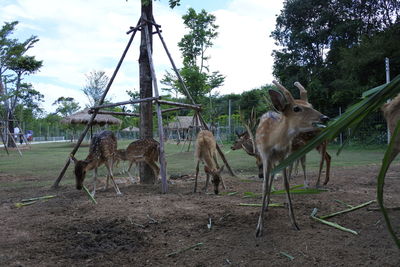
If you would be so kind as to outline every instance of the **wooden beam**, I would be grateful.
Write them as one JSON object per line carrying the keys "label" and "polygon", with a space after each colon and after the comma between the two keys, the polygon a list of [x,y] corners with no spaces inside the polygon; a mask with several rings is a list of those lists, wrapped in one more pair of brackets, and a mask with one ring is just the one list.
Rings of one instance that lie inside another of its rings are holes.
{"label": "wooden beam", "polygon": [[[138,117],[141,115],[137,113],[125,112],[121,112],[105,111],[98,111],[97,114],[115,115],[122,116],[129,116]],[[89,110],[88,113],[90,114],[94,113],[94,110]]]}
{"label": "wooden beam", "polygon": [[101,105],[95,106],[90,109],[93,110],[106,108],[113,107],[130,104],[134,104],[144,102],[150,102],[159,99],[159,97],[147,97],[149,98],[138,99],[126,101],[114,103]]}
{"label": "wooden beam", "polygon": [[199,111],[201,110],[201,106],[200,105],[179,103],[180,102],[175,102],[163,100],[158,99],[160,100],[155,101],[161,104],[165,104],[169,105],[176,106],[184,108],[193,109]]}

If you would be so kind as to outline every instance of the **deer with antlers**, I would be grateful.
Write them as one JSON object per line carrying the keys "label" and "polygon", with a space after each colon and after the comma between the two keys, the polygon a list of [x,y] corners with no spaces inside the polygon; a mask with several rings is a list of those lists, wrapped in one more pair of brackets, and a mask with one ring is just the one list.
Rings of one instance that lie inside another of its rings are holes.
{"label": "deer with antlers", "polygon": [[[256,230],[256,237],[262,236],[264,218],[269,202],[273,177],[271,173],[273,167],[287,157],[291,150],[292,142],[295,137],[300,133],[305,132],[314,131],[323,126],[329,119],[329,118],[313,108],[307,101],[301,100],[295,100],[289,91],[283,86],[274,80],[273,82],[279,90],[268,90],[273,105],[280,114],[279,119],[272,112],[268,112],[262,116],[256,131],[256,145],[262,160],[263,168],[263,187],[262,206]],[[286,169],[283,172],[284,187],[286,192],[289,210],[289,216],[295,229],[299,229],[294,216],[289,189],[289,184]]]}
{"label": "deer with antlers", "polygon": [[133,164],[136,163],[144,162],[150,166],[153,171],[155,176],[158,177],[159,173],[159,168],[156,164],[159,158],[159,142],[151,138],[144,138],[130,143],[126,149],[121,149],[117,150],[116,156],[117,162],[122,161],[129,161],[129,166],[127,172],[130,178],[133,179],[132,175],[130,174],[130,170]]}
{"label": "deer with antlers", "polygon": [[113,174],[113,167],[114,161],[116,154],[117,144],[117,140],[113,132],[109,131],[102,131],[92,137],[89,149],[89,153],[85,160],[77,160],[72,154],[70,157],[71,161],[75,164],[74,172],[76,180],[76,188],[80,191],[83,187],[83,182],[85,178],[87,171],[94,169],[94,183],[92,195],[94,196],[96,192],[97,169],[103,164],[106,166],[108,172],[106,186],[106,190],[108,187],[110,177],[117,194],[122,195],[114,179]]}
{"label": "deer with antlers", "polygon": [[196,169],[195,183],[194,188],[194,192],[196,192],[200,161],[204,162],[204,170],[206,174],[206,178],[205,191],[207,191],[210,176],[212,177],[211,180],[214,186],[214,193],[217,194],[219,193],[219,187],[220,181],[225,190],[225,185],[221,176],[221,173],[224,167],[224,164],[221,168],[218,167],[216,149],[216,141],[211,131],[205,130],[201,130],[198,134],[196,139],[195,150],[195,158],[197,162]]}
{"label": "deer with antlers", "polygon": [[[243,149],[247,154],[256,158],[256,163],[259,169],[258,177],[263,178],[263,168],[261,159],[259,154],[255,146],[254,138],[252,136],[252,129],[256,122],[255,116],[252,111],[251,116],[247,123],[241,118],[242,123],[245,125],[246,131],[240,134],[236,133],[238,137],[234,143],[231,147],[232,150]],[[317,177],[316,187],[319,187],[324,163],[326,160],[326,175],[325,180],[323,184],[325,185],[328,183],[330,175],[330,169],[331,157],[326,150],[327,150],[328,141],[325,141],[316,148],[319,153],[321,154],[321,158],[319,168],[318,179]],[[320,129],[316,129],[318,130],[308,132],[300,133],[293,139],[292,144],[291,151],[293,152],[298,150],[317,135],[320,131]],[[298,81],[294,85],[299,89],[300,93],[300,102],[301,101],[305,101],[308,103],[307,91],[305,89]],[[299,160],[303,169],[304,185],[306,188],[309,185],[306,174],[305,161],[306,163],[306,156],[304,156]],[[280,114],[270,112],[270,115],[273,115],[276,119],[280,119]],[[292,165],[289,169],[289,178],[291,177],[292,169]],[[295,102],[299,101],[299,100],[295,99]]]}

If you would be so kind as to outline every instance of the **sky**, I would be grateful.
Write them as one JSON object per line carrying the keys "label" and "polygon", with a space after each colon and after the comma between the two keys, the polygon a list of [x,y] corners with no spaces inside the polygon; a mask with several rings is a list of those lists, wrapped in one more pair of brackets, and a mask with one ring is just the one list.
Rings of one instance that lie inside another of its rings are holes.
{"label": "sky", "polygon": [[[40,40],[28,53],[43,61],[43,66],[38,73],[25,78],[24,82],[31,82],[35,89],[44,95],[44,102],[40,105],[47,113],[54,112],[57,107],[51,104],[61,96],[72,97],[79,102],[82,108],[90,102],[81,90],[86,85],[86,75],[93,71],[105,71],[110,78],[126,46],[129,37],[126,33],[130,26],[135,26],[140,16],[140,0],[0,0],[0,23],[15,21],[20,21],[13,36],[22,41],[35,34]],[[187,31],[182,23],[182,17],[190,6],[199,12],[203,9],[216,16],[219,35],[214,41],[214,46],[208,50],[210,71],[217,71],[226,76],[224,85],[216,89],[219,94],[240,93],[271,83],[273,79],[272,70],[273,62],[272,51],[277,48],[269,34],[275,29],[276,18],[283,6],[283,0],[268,1],[264,0],[181,0],[181,6],[170,10],[167,0],[153,1],[153,11],[156,22],[162,26],[162,34],[178,69],[182,64],[182,59],[177,44]],[[130,100],[125,90],[139,91],[139,69],[138,62],[140,37],[138,33],[107,96],[110,101],[115,102]],[[159,88],[166,87],[159,82],[165,74],[166,70],[171,71],[172,67],[158,37],[154,36],[153,58]]]}

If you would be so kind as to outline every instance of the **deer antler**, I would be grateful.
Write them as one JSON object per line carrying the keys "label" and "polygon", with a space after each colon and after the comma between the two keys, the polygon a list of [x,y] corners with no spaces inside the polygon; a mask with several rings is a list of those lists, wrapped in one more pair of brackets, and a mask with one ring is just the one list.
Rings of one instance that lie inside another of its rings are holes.
{"label": "deer antler", "polygon": [[[247,124],[245,121],[242,113],[239,109],[240,120],[245,127],[250,139],[253,148],[253,152],[252,154],[256,155],[256,146],[254,136],[252,129],[254,129],[256,125],[256,117],[255,112],[253,107],[249,118]],[[242,144],[243,149],[246,150],[243,146]]]}
{"label": "deer antler", "polygon": [[306,89],[298,82],[295,82],[294,85],[295,86],[299,89],[300,93],[300,99],[305,101],[308,102],[308,97]]}
{"label": "deer antler", "polygon": [[283,93],[284,93],[286,100],[287,101],[291,103],[294,103],[294,101],[293,97],[290,92],[290,91],[285,88],[284,86],[277,82],[278,81],[273,80],[273,84],[279,88],[282,92]]}

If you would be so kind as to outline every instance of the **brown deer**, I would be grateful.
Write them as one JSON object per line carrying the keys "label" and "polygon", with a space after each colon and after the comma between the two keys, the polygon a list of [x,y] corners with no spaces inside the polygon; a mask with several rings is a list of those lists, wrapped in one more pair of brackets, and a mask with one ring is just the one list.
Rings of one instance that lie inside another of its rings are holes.
{"label": "brown deer", "polygon": [[220,168],[218,167],[216,151],[216,141],[211,131],[205,130],[201,130],[197,136],[195,147],[195,160],[197,160],[195,181],[194,192],[196,192],[197,188],[197,183],[199,168],[200,161],[204,162],[204,170],[206,174],[207,178],[206,177],[205,191],[207,191],[209,180],[210,174],[212,178],[211,180],[214,186],[214,193],[217,194],[219,193],[219,183],[222,182],[223,189],[225,189],[225,186],[221,176],[221,173],[224,167],[224,165]]}
{"label": "brown deer", "polygon": [[[394,132],[395,129],[397,124],[400,119],[400,94],[399,93],[393,100],[388,103],[384,104],[381,109],[382,111],[391,135],[393,136]],[[393,149],[392,153],[390,156],[389,160],[390,164],[396,157],[399,154],[400,150],[400,137],[399,135],[395,137]]]}
{"label": "brown deer", "polygon": [[[259,169],[259,178],[263,178],[263,168],[261,158],[257,150],[254,151],[255,146],[254,145],[253,138],[250,137],[251,125],[254,124],[255,117],[250,119],[248,123],[245,123],[243,119],[242,122],[245,126],[247,130],[240,134],[236,133],[238,137],[234,143],[231,147],[231,150],[244,149],[247,154],[256,158],[256,163]],[[319,187],[321,174],[323,169],[324,161],[326,161],[326,175],[324,185],[328,183],[330,175],[330,169],[331,157],[326,151],[328,143],[327,140],[320,145],[316,149],[321,155],[321,161],[320,161],[318,178],[316,183],[316,187]],[[293,152],[298,150],[305,145],[319,133],[320,129],[314,131],[308,132],[300,133],[293,139],[292,144],[291,151]],[[300,93],[300,100],[308,102],[307,93],[306,89],[299,83],[297,81],[294,85],[299,89]],[[309,184],[307,179],[305,166],[306,158],[304,155],[299,161],[300,161],[303,170],[304,184],[307,188]],[[280,118],[280,115],[276,113],[269,113],[272,114],[278,119]],[[289,178],[291,177],[292,169],[292,165],[289,169]],[[299,101],[295,99],[294,102]]]}
{"label": "brown deer", "polygon": [[159,167],[155,164],[158,160],[159,156],[159,142],[151,138],[144,138],[130,143],[126,149],[121,149],[117,150],[116,158],[119,163],[120,159],[122,161],[130,161],[129,166],[127,172],[130,178],[133,179],[132,175],[130,173],[131,168],[134,163],[145,162],[150,166],[153,171],[155,176],[158,177],[159,173]]}
{"label": "brown deer", "polygon": [[89,150],[89,153],[85,160],[78,160],[71,154],[70,159],[75,163],[75,167],[74,171],[76,180],[76,189],[81,190],[83,186],[83,182],[85,178],[87,171],[94,169],[94,186],[93,190],[92,195],[95,195],[96,191],[97,169],[104,163],[106,167],[108,172],[107,178],[106,189],[108,188],[109,180],[111,178],[114,187],[118,195],[122,195],[114,179],[113,174],[113,165],[116,154],[117,144],[117,140],[113,132],[109,131],[102,131],[92,137]]}
{"label": "brown deer", "polygon": [[[322,124],[326,122],[330,119],[316,110],[306,101],[302,100],[294,100],[290,92],[283,86],[274,80],[273,82],[279,90],[268,90],[272,103],[281,116],[278,118],[270,112],[268,112],[262,116],[256,131],[256,144],[262,160],[263,166],[263,189],[262,206],[256,230],[256,237],[262,236],[263,228],[264,216],[268,206],[269,202],[273,177],[271,171],[273,167],[287,157],[291,150],[292,141],[299,133],[313,131],[324,125]],[[286,169],[283,169],[283,175],[284,185],[287,197],[289,212],[289,216],[295,229],[299,229],[294,216],[289,189],[289,184]]]}

